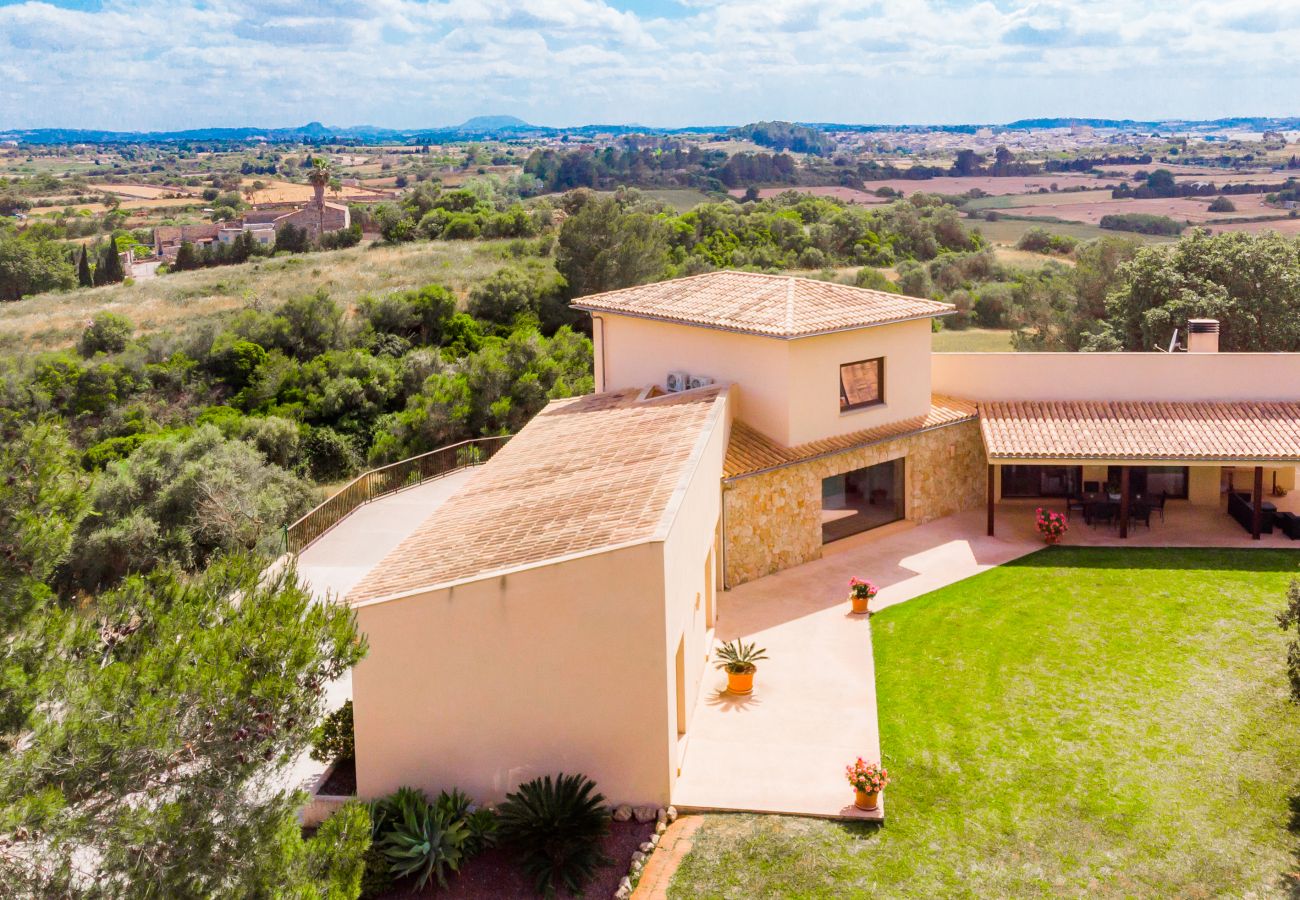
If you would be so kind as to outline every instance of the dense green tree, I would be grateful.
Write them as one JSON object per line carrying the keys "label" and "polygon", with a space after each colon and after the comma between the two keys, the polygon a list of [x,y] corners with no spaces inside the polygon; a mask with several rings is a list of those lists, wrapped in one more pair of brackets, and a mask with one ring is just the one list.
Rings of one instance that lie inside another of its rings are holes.
{"label": "dense green tree", "polygon": [[1188,318],[1213,317],[1221,322],[1220,346],[1224,351],[1300,352],[1300,243],[1274,232],[1213,234],[1197,229],[1175,245],[1145,247],[1119,269],[1119,284],[1107,300],[1108,326],[1119,346],[1127,350],[1149,350],[1168,342],[1175,328],[1185,329]]}
{"label": "dense green tree", "polygon": [[192,270],[198,268],[200,263],[194,244],[188,241],[183,241],[178,249],[177,255],[171,267],[172,271],[183,271]]}
{"label": "dense green tree", "polygon": [[315,496],[308,482],[267,461],[250,443],[226,438],[216,426],[204,425],[187,436],[166,436],[145,442],[126,459],[110,465],[95,483],[91,496],[95,517],[84,520],[74,552],[66,562],[66,581],[88,589],[112,583],[133,572],[147,572],[172,561],[188,570],[201,569],[216,553],[240,551],[276,552],[282,525],[292,521],[312,506]]}
{"label": "dense green tree", "polygon": [[666,274],[668,255],[668,231],[661,220],[645,212],[626,213],[616,198],[599,198],[587,203],[564,222],[559,235],[556,262],[557,267],[567,283],[570,295],[578,297],[656,280]]}
{"label": "dense green tree", "polygon": [[45,644],[48,667],[60,677],[41,680],[40,701],[30,714],[23,752],[0,756],[0,813],[10,844],[0,856],[0,877],[10,896],[106,896],[194,898],[218,896],[355,896],[360,859],[368,844],[369,822],[363,808],[349,812],[314,841],[304,843],[294,815],[304,796],[286,784],[286,767],[306,746],[324,711],[325,686],[348,669],[365,650],[346,607],[314,602],[290,568],[267,574],[256,561],[223,558],[194,579],[168,570],[133,579],[95,599],[93,615],[68,617],[58,639]]}
{"label": "dense green tree", "polygon": [[16,301],[28,295],[54,290],[70,289],[77,284],[76,273],[62,246],[56,241],[39,238],[0,236],[0,301]]}

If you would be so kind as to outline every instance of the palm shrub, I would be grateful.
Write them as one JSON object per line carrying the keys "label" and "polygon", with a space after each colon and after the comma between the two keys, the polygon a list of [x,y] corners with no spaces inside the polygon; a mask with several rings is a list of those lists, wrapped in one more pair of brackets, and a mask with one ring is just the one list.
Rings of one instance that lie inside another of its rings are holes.
{"label": "palm shrub", "polygon": [[583,886],[608,859],[601,849],[601,840],[609,830],[609,817],[604,807],[604,798],[593,781],[580,774],[568,775],[560,774],[554,779],[548,776],[521,784],[498,808],[499,827],[503,840],[519,851],[523,868],[534,881],[536,890],[550,898],[560,886],[577,895]]}
{"label": "palm shrub", "polygon": [[447,870],[457,872],[464,857],[463,848],[470,832],[464,822],[453,817],[446,809],[425,800],[401,804],[396,818],[380,843],[389,862],[392,874],[398,878],[415,877],[417,889],[423,890],[434,877],[442,887],[447,887]]}

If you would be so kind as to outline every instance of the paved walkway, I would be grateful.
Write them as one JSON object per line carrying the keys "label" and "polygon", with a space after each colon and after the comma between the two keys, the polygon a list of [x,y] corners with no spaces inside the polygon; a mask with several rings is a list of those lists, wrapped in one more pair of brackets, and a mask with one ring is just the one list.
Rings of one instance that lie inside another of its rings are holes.
{"label": "paved walkway", "polygon": [[759,665],[754,693],[748,698],[735,698],[722,691],[726,675],[709,670],[687,733],[688,743],[673,802],[681,810],[733,810],[840,818],[883,819],[884,805],[872,815],[855,809],[843,771],[857,756],[879,761],[880,751],[869,619],[851,614],[847,600],[849,577],[868,578],[882,588],[874,607],[901,602],[1033,551],[1042,544],[1013,537],[984,538],[982,514],[965,514],[918,527],[902,526],[885,534],[840,542],[823,558],[740,586],[720,596],[716,636],[718,643],[738,637],[759,642],[772,658]]}
{"label": "paved walkway", "polygon": [[[379,562],[474,474],[474,469],[464,469],[372,502],[359,508],[302,552],[298,559],[298,573],[320,603],[340,600]],[[287,783],[309,791],[326,768],[304,752],[287,772]],[[328,685],[326,704],[329,711],[341,707],[351,696],[351,671]]]}

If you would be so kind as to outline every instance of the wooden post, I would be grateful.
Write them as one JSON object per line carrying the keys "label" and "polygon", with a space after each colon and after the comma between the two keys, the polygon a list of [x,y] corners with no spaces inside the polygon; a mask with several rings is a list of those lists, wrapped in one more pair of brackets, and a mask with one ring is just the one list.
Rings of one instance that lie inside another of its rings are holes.
{"label": "wooden post", "polygon": [[1121,493],[1119,537],[1123,539],[1127,539],[1128,533],[1130,506],[1130,466],[1121,466]]}
{"label": "wooden post", "polygon": [[1263,466],[1255,466],[1254,471],[1251,536],[1253,540],[1260,540],[1262,528],[1262,508],[1263,498],[1262,494],[1263,484]]}
{"label": "wooden post", "polygon": [[991,537],[995,535],[995,483],[996,479],[995,470],[995,465],[990,463],[987,468],[987,534]]}

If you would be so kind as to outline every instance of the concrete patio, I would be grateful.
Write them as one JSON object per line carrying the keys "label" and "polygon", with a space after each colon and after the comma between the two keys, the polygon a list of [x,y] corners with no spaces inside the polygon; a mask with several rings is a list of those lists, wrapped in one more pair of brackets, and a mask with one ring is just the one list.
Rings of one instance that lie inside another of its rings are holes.
{"label": "concrete patio", "polygon": [[[869,579],[882,588],[872,606],[878,610],[943,587],[1043,548],[1034,526],[1034,511],[1043,501],[1010,501],[997,507],[997,536],[987,537],[985,510],[971,511],[917,526],[902,522],[827,545],[823,558],[740,586],[719,596],[715,642],[741,638],[767,648],[770,660],[760,663],[752,696],[740,698],[725,693],[725,674],[709,669],[685,738],[685,751],[673,801],[680,809],[779,813],[831,818],[883,818],[884,805],[871,815],[853,808],[843,768],[859,755],[869,760],[881,759],[869,620],[849,613],[847,581],[853,576]],[[1114,530],[1073,522],[1063,543],[1068,546],[1300,548],[1279,532],[1256,541],[1222,510],[1170,503],[1165,521],[1134,529],[1125,540]],[[1295,495],[1276,501],[1279,509],[1295,508]]]}

